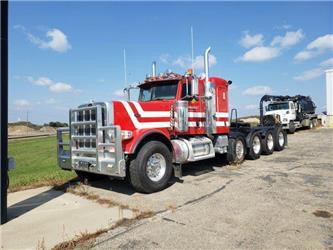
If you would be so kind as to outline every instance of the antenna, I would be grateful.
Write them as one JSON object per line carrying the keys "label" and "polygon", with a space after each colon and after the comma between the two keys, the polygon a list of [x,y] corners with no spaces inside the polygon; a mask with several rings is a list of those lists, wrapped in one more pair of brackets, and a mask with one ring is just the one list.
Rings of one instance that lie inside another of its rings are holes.
{"label": "antenna", "polygon": [[193,28],[191,25],[191,55],[192,71],[193,76],[194,74],[194,50],[193,35]]}
{"label": "antenna", "polygon": [[124,47],[123,51],[123,55],[124,65],[124,77],[125,87],[127,87],[127,75],[126,60],[126,51]]}

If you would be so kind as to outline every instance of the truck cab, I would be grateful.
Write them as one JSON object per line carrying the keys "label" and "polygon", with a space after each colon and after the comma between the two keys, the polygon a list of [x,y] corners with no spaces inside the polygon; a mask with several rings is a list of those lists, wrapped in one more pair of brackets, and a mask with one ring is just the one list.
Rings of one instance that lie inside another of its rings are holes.
{"label": "truck cab", "polygon": [[[58,143],[58,165],[65,170],[74,170],[81,179],[95,179],[102,175],[108,176],[112,178],[123,178],[128,177],[133,187],[138,191],[146,193],[156,192],[168,186],[172,173],[177,177],[181,177],[181,165],[187,163],[213,158],[219,154],[227,154],[228,161],[233,164],[240,164],[246,156],[250,159],[258,159],[262,153],[271,154],[275,150],[283,150],[287,140],[285,133],[279,126],[259,126],[255,128],[245,127],[236,127],[231,130],[228,109],[228,88],[231,82],[219,77],[210,77],[208,70],[209,66],[208,57],[211,48],[207,48],[204,55],[205,71],[204,77],[198,77],[190,70],[183,75],[170,72],[157,75],[153,64],[153,73],[142,82],[138,84],[139,94],[138,100],[134,101],[130,100],[130,88],[125,89],[128,94],[128,100],[117,100],[106,102],[90,102],[69,110],[69,128],[59,129],[57,133]],[[66,131],[69,135],[69,141],[63,141],[63,135]]]}
{"label": "truck cab", "polygon": [[265,107],[265,111],[264,115],[269,115],[278,116],[282,125],[285,129],[289,129],[289,125],[291,121],[295,121],[296,119],[296,108],[294,102],[290,101],[281,101],[277,102],[270,103]]}

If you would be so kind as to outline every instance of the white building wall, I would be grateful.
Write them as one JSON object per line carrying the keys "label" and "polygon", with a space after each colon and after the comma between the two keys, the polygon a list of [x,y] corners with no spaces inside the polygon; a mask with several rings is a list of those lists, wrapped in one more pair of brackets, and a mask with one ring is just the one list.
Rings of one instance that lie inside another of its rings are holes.
{"label": "white building wall", "polygon": [[326,70],[326,101],[327,119],[327,124],[329,127],[333,127],[333,69],[328,69],[330,70]]}

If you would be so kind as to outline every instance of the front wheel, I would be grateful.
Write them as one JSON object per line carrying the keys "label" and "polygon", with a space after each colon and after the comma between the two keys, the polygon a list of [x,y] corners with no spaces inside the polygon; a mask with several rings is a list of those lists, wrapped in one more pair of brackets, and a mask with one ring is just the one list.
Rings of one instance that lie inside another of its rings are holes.
{"label": "front wheel", "polygon": [[140,150],[137,155],[136,159],[132,160],[129,165],[130,180],[132,185],[137,191],[146,193],[150,193],[159,191],[167,187],[167,186],[172,174],[172,155],[170,151],[166,145],[161,142],[157,141],[152,141],[145,144]]}
{"label": "front wheel", "polygon": [[245,142],[244,138],[242,136],[238,136],[235,138],[230,138],[229,141],[228,148],[227,157],[229,164],[236,165],[240,164],[244,161],[246,153],[246,149]]}

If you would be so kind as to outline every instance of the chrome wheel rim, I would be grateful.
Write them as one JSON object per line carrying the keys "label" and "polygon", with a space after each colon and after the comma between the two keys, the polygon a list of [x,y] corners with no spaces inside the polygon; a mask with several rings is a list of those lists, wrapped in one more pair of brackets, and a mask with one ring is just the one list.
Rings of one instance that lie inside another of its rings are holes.
{"label": "chrome wheel rim", "polygon": [[253,151],[256,155],[257,154],[259,153],[261,148],[260,139],[258,136],[255,136],[253,139],[252,145]]}
{"label": "chrome wheel rim", "polygon": [[147,163],[146,169],[146,173],[149,179],[155,182],[157,182],[161,180],[165,174],[166,170],[166,161],[163,155],[159,153],[155,153],[149,157]]}
{"label": "chrome wheel rim", "polygon": [[243,157],[244,153],[244,146],[242,141],[240,140],[239,139],[236,143],[236,155],[237,159],[241,159]]}
{"label": "chrome wheel rim", "polygon": [[311,120],[310,122],[310,128],[312,129],[313,128],[313,124]]}
{"label": "chrome wheel rim", "polygon": [[284,137],[283,132],[279,132],[279,137],[278,135],[279,141],[279,145],[282,146],[283,146],[284,142]]}
{"label": "chrome wheel rim", "polygon": [[274,145],[274,142],[272,134],[270,133],[267,138],[267,146],[269,150],[272,150]]}

